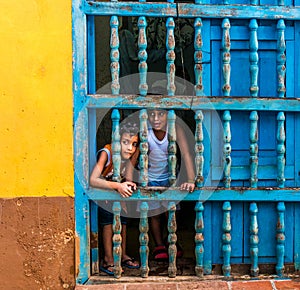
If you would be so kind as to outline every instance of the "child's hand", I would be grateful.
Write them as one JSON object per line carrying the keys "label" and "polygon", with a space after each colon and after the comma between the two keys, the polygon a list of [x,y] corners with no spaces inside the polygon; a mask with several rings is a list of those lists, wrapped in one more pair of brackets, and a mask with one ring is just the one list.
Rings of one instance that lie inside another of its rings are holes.
{"label": "child's hand", "polygon": [[184,183],[180,186],[180,190],[185,190],[191,192],[193,192],[195,188],[195,184],[190,182],[186,182]]}
{"label": "child's hand", "polygon": [[119,183],[118,185],[118,189],[117,189],[121,196],[125,198],[126,197],[130,197],[132,194],[135,189],[136,191],[136,184],[132,182],[126,181],[127,182]]}

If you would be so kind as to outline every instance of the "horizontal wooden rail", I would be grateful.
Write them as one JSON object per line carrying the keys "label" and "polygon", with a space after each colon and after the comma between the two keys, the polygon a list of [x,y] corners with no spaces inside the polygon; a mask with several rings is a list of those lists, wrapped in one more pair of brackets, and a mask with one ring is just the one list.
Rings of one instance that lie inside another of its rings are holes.
{"label": "horizontal wooden rail", "polygon": [[250,188],[233,187],[229,189],[212,187],[196,188],[194,192],[190,193],[185,191],[181,191],[178,187],[171,188],[155,187],[146,187],[144,188],[138,188],[130,198],[121,198],[119,194],[114,191],[97,189],[90,188],[86,193],[89,199],[94,201],[113,200],[134,201],[161,200],[184,201],[244,201],[248,202],[255,201],[260,201],[273,202],[277,201],[296,202],[300,202],[300,188],[282,188],[272,187],[252,189]]}
{"label": "horizontal wooden rail", "polygon": [[197,17],[206,18],[223,18],[225,17],[235,19],[268,19],[272,20],[277,19],[296,20],[300,20],[300,7],[290,6],[258,5],[225,5],[178,3],[156,2],[110,2],[90,1],[86,1],[83,9],[85,14],[89,15],[110,16],[136,16],[159,17],[180,17],[193,18]]}
{"label": "horizontal wooden rail", "polygon": [[262,111],[275,111],[298,112],[300,111],[300,98],[277,98],[261,97],[257,98],[251,97],[206,97],[184,96],[177,96],[173,97],[148,95],[144,97],[136,95],[119,95],[115,96],[111,95],[102,94],[100,95],[87,95],[87,107],[92,108],[110,108],[131,109],[154,108],[177,109],[185,109],[196,110],[200,109],[205,110],[230,110],[249,111],[253,110]]}

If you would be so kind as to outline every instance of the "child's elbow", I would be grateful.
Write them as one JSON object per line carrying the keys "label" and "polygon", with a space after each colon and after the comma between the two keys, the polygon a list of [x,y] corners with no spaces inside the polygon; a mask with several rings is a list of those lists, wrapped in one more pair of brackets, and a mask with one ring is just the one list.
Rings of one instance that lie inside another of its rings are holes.
{"label": "child's elbow", "polygon": [[91,178],[90,176],[89,183],[91,187],[95,187],[95,180],[92,176]]}

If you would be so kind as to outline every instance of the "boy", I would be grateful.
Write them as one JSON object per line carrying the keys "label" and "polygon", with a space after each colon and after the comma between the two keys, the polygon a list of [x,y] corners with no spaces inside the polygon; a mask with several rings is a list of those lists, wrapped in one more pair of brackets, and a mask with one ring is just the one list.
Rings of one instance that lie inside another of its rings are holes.
{"label": "boy", "polygon": [[[155,110],[148,110],[148,121],[149,119],[148,135],[148,186],[169,186],[168,161],[168,136],[167,115],[167,111],[154,109]],[[195,189],[194,177],[195,179],[194,166],[191,156],[189,152],[188,144],[182,127],[176,124],[176,138],[184,161],[187,172],[187,182],[185,182],[180,185],[180,189],[191,192]],[[156,246],[153,252],[154,259],[159,260],[168,258],[168,252],[163,240],[163,239],[160,221],[161,215],[155,215],[151,217],[151,230]],[[155,210],[160,208],[160,202],[149,202],[149,210]],[[182,256],[182,251],[177,251],[177,257]]]}

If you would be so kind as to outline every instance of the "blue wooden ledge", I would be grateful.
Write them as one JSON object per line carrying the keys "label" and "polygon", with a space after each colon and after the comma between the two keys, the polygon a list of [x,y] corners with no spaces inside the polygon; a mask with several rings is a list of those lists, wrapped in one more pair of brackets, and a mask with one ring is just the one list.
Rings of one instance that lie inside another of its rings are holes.
{"label": "blue wooden ledge", "polygon": [[144,201],[151,200],[196,201],[249,201],[275,201],[298,202],[300,201],[300,188],[285,188],[281,189],[275,187],[265,188],[258,188],[254,189],[250,188],[235,188],[233,187],[229,189],[222,188],[206,187],[199,189],[198,187],[194,192],[190,193],[181,190],[177,187],[172,188],[163,188],[147,187],[145,188],[140,188],[136,191],[133,194],[130,198],[121,198],[119,194],[114,191],[96,189],[90,188],[87,192],[88,197],[94,201],[113,200],[118,200],[135,201],[140,200]]}
{"label": "blue wooden ledge", "polygon": [[256,98],[250,97],[212,97],[178,96],[174,97],[162,96],[151,96],[143,97],[135,95],[121,95],[115,96],[102,94],[100,95],[88,95],[87,104],[88,108],[108,108],[117,107],[121,109],[163,108],[170,109],[174,109],[178,108],[196,110],[200,109],[211,110],[211,109],[218,110],[229,110],[250,111],[254,110],[261,111],[275,111],[298,112],[300,111],[300,98],[278,98],[260,97]]}

